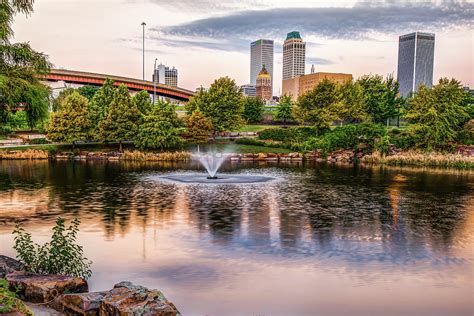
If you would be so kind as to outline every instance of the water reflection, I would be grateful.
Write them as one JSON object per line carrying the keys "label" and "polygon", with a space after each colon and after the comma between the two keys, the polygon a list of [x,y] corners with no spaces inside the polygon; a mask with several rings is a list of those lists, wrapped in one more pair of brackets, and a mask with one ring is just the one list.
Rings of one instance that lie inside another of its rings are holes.
{"label": "water reflection", "polygon": [[[105,242],[113,241],[117,248],[109,253],[112,257],[135,246],[143,264],[151,263],[142,267],[142,273],[133,272],[136,278],[164,280],[172,288],[200,284],[212,290],[230,291],[221,282],[230,272],[220,265],[227,262],[237,267],[231,273],[244,275],[252,262],[257,261],[260,267],[281,261],[295,279],[342,267],[337,275],[347,276],[348,271],[355,271],[366,280],[375,280],[388,273],[422,273],[425,282],[442,269],[455,267],[457,279],[473,281],[467,272],[474,266],[472,249],[474,221],[474,175],[468,172],[398,169],[300,164],[276,165],[227,163],[223,167],[224,172],[251,172],[279,177],[282,181],[248,185],[193,185],[164,183],[151,179],[150,175],[177,171],[198,170],[200,165],[177,163],[51,162],[0,161],[0,234],[7,253],[11,240],[10,235],[15,220],[22,220],[29,229],[43,230],[50,227],[58,215],[68,218],[78,216],[82,219],[85,240],[92,242],[102,238]],[[461,297],[467,297],[464,285],[442,279],[442,285],[462,288]],[[238,300],[230,300],[223,312],[227,314],[239,305]],[[184,303],[185,309],[207,311],[205,306]],[[158,259],[156,252],[173,254],[173,261]],[[317,284],[301,286],[308,291],[322,289]],[[262,269],[256,279],[274,270]],[[117,273],[122,273],[124,266],[117,262]],[[321,272],[307,267],[317,263]],[[275,281],[261,280],[270,287]],[[469,311],[469,305],[463,305],[462,312]],[[184,294],[174,293],[184,301]]]}

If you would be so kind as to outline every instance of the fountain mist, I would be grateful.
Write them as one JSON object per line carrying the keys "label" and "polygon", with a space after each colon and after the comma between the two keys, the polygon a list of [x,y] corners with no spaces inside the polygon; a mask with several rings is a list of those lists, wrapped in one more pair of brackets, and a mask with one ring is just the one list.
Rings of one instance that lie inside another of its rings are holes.
{"label": "fountain mist", "polygon": [[209,176],[208,178],[213,179],[217,178],[216,175],[217,172],[220,167],[225,160],[226,156],[220,153],[201,153],[197,152],[199,153],[193,154],[193,155],[205,168]]}

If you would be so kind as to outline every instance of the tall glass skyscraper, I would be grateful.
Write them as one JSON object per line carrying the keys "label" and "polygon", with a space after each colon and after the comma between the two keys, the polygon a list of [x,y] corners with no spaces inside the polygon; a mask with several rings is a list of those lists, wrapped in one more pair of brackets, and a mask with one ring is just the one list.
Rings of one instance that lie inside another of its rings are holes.
{"label": "tall glass skyscraper", "polygon": [[435,38],[435,34],[416,32],[408,34],[399,37],[398,70],[397,77],[400,87],[400,94],[405,97],[416,91],[421,84],[423,84],[430,88],[432,87],[433,81],[434,52]]}
{"label": "tall glass skyscraper", "polygon": [[250,75],[250,84],[255,86],[258,75],[264,66],[270,75],[272,80],[272,87],[273,85],[273,74],[274,52],[274,41],[266,39],[261,39],[254,42],[252,42],[250,48],[251,52]]}
{"label": "tall glass skyscraper", "polygon": [[283,69],[282,78],[283,80],[290,79],[295,77],[300,76],[305,74],[305,59],[306,43],[304,43],[301,37],[299,32],[294,31],[287,34],[287,37],[283,45]]}

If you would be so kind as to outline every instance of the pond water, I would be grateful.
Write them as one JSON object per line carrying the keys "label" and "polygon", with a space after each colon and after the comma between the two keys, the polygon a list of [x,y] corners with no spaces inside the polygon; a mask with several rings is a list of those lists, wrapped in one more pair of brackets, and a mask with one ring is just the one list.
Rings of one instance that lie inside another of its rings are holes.
{"label": "pond water", "polygon": [[59,215],[69,220],[77,216],[81,221],[79,240],[87,256],[93,260],[93,275],[90,281],[90,290],[106,290],[123,279],[161,290],[185,315],[472,315],[474,291],[474,173],[456,171],[337,166],[322,164],[284,164],[226,163],[222,168],[226,174],[250,174],[276,180],[246,184],[208,184],[162,181],[162,177],[199,172],[200,167],[193,163],[167,163],[0,161],[0,253],[13,256],[11,232],[15,221],[20,220],[39,243],[49,238],[54,222]]}

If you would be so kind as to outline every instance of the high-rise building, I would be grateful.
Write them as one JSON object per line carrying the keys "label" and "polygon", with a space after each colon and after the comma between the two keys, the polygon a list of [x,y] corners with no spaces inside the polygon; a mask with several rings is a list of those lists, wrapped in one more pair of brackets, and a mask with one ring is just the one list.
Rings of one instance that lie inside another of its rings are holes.
{"label": "high-rise building", "polygon": [[305,51],[306,43],[304,43],[301,37],[299,32],[294,31],[289,33],[288,33],[283,45],[283,74],[282,79],[284,80],[293,78],[305,74]]}
{"label": "high-rise building", "polygon": [[255,85],[247,84],[241,86],[241,91],[243,94],[243,95],[251,97],[256,97],[256,87]]}
{"label": "high-rise building", "polygon": [[158,65],[153,76],[153,82],[155,79],[155,75],[156,77],[156,82],[162,84],[164,84],[177,87],[178,85],[178,70],[174,67],[170,68],[162,64]]}
{"label": "high-rise building", "polygon": [[400,88],[400,94],[405,97],[416,91],[421,84],[423,84],[430,88],[432,88],[433,78],[435,34],[427,33],[415,32],[409,34],[403,35],[399,37],[398,67],[397,78]]}
{"label": "high-rise building", "polygon": [[283,80],[282,87],[282,95],[286,94],[287,95],[291,96],[293,100],[313,89],[324,79],[328,79],[336,82],[341,84],[347,81],[351,81],[353,78],[352,74],[338,73],[317,72],[289,79]]}
{"label": "high-rise building", "polygon": [[250,85],[256,85],[256,81],[257,77],[263,66],[265,66],[273,81],[273,75],[274,53],[274,41],[266,39],[259,39],[259,40],[252,42],[250,46],[251,53],[250,70]]}
{"label": "high-rise building", "polygon": [[264,65],[258,75],[256,81],[256,96],[260,98],[265,101],[270,101],[272,98],[272,79],[269,73],[266,69]]}

